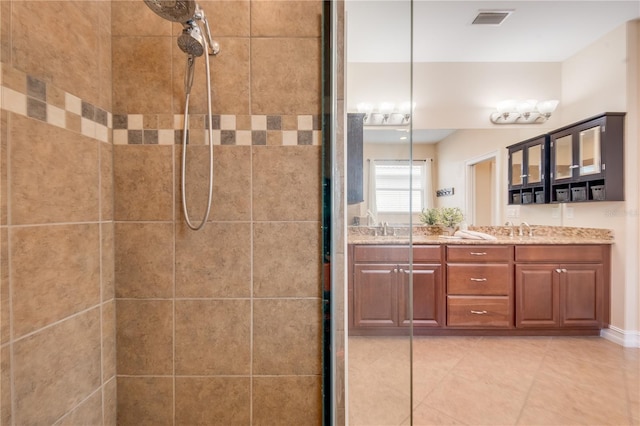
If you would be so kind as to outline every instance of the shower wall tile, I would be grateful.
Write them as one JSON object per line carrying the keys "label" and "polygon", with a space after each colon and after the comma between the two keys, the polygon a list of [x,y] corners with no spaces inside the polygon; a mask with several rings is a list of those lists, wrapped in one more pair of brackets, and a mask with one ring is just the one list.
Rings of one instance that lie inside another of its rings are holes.
{"label": "shower wall tile", "polygon": [[[214,146],[214,167],[212,204],[209,220],[222,221],[245,221],[250,219],[251,199],[251,152],[250,147],[235,146]],[[192,221],[201,221],[207,200],[209,181],[209,146],[192,146],[187,147],[187,173],[186,177],[187,195],[187,203]],[[176,200],[181,200],[181,176],[182,168],[181,163],[182,147],[176,147],[175,162],[175,170]],[[181,201],[176,203],[176,216],[178,221],[183,222],[183,207]]]}
{"label": "shower wall tile", "polygon": [[305,375],[321,373],[321,336],[320,299],[258,299],[254,301],[253,325],[253,375]]}
{"label": "shower wall tile", "polygon": [[115,297],[115,272],[114,267],[115,263],[114,258],[114,226],[113,222],[106,222],[101,224],[101,259],[102,257],[101,271],[102,301],[107,301]]}
{"label": "shower wall tile", "polygon": [[252,190],[253,204],[253,220],[310,220],[319,221],[321,216],[321,204],[320,183],[321,171],[320,167],[321,159],[321,151],[319,146],[297,147],[253,147],[253,186]]}
{"label": "shower wall tile", "polygon": [[8,1],[2,1],[0,4],[0,56],[3,62],[11,63],[11,24],[10,26],[11,18],[11,6],[12,2]]}
{"label": "shower wall tile", "polygon": [[[217,37],[221,47],[221,54],[210,58],[212,94],[212,108],[214,114],[250,114],[250,81],[252,77],[251,72],[250,53],[253,41],[248,38]],[[197,58],[195,68],[195,76],[190,99],[190,113],[195,114],[207,114],[206,81],[204,77],[205,73],[205,61],[201,58]],[[173,106],[174,114],[184,113],[184,92],[185,54],[178,49],[174,49],[173,58],[173,96],[176,101]]]}
{"label": "shower wall tile", "polygon": [[115,300],[112,300],[103,304],[102,309],[102,379],[104,383],[116,375],[116,309]]}
{"label": "shower wall tile", "polygon": [[8,145],[8,119],[9,113],[5,110],[1,110],[0,113],[0,226],[7,225],[7,209],[8,191],[7,193],[8,186],[7,157],[8,153],[7,149]]}
{"label": "shower wall tile", "polygon": [[100,425],[102,422],[102,391],[96,391],[88,399],[84,401],[60,421],[55,424],[55,426],[67,426],[90,425]]}
{"label": "shower wall tile", "polygon": [[196,298],[207,297],[223,298],[236,297],[249,297],[251,280],[251,227],[249,223],[212,222],[206,225],[202,230],[195,232],[187,229],[185,224],[181,224],[176,236],[176,297]]}
{"label": "shower wall tile", "polygon": [[321,35],[321,25],[322,1],[318,0],[288,1],[258,0],[251,1],[251,37],[314,37],[319,38]]}
{"label": "shower wall tile", "polygon": [[5,425],[11,425],[12,411],[11,403],[12,399],[11,382],[11,370],[10,349],[10,345],[5,345],[0,348],[0,388],[3,390],[0,393],[0,424]]}
{"label": "shower wall tile", "polygon": [[279,376],[277,377],[254,377],[253,382],[253,425],[265,425],[272,424],[273,419],[278,419],[278,424],[295,425],[322,425],[321,380],[320,376]]}
{"label": "shower wall tile", "polygon": [[206,0],[198,2],[205,11],[209,21],[213,38],[220,37],[248,37],[250,34],[250,2],[242,0],[225,0],[215,1]]}
{"label": "shower wall tile", "polygon": [[173,370],[173,302],[165,300],[117,300],[116,307],[116,324],[117,370],[118,374],[127,375],[171,375]]}
{"label": "shower wall tile", "polygon": [[104,384],[103,389],[103,424],[106,426],[115,426],[117,423],[117,381],[115,377],[114,377]]}
{"label": "shower wall tile", "polygon": [[321,58],[320,39],[314,38],[251,38],[251,114],[319,114],[321,109]]}
{"label": "shower wall tile", "polygon": [[99,224],[78,224],[73,225],[47,226],[12,228],[10,234],[13,323],[14,337],[21,336],[97,304],[100,300],[100,281]]}
{"label": "shower wall tile", "polygon": [[[26,75],[24,72],[13,67],[10,64],[3,61],[0,64],[2,68],[2,85],[15,91],[26,95]],[[2,2],[3,5],[9,2]]]}
{"label": "shower wall tile", "polygon": [[173,378],[169,377],[119,377],[117,381],[117,397],[118,401],[117,422],[118,426],[173,426]]}
{"label": "shower wall tile", "polygon": [[114,233],[115,243],[115,275],[116,297],[123,298],[168,298],[173,297],[173,278],[174,274],[173,261],[173,246],[173,223],[116,223]]}
{"label": "shower wall tile", "polygon": [[0,227],[0,344],[3,344],[9,341],[10,337],[11,322],[10,309],[9,275],[9,267],[8,257],[9,253],[8,248],[8,231],[6,227]]}
{"label": "shower wall tile", "polygon": [[97,221],[99,198],[98,189],[98,149],[96,141],[82,136],[78,134],[18,115],[11,115],[11,124],[9,132],[11,174],[9,178],[10,184],[10,200],[12,224],[23,224],[59,222]]}
{"label": "shower wall tile", "polygon": [[258,222],[254,226],[253,245],[254,293],[254,297],[320,297],[320,265],[318,261],[321,257],[320,244],[321,238],[319,222],[270,222],[262,223]]}
{"label": "shower wall tile", "polygon": [[115,145],[113,153],[114,181],[114,219],[122,221],[127,220],[158,221],[173,219],[173,146],[125,146]]}
{"label": "shower wall tile", "polygon": [[122,2],[101,1],[103,2],[96,2],[96,6],[98,10],[98,24],[97,28],[99,49],[97,55],[99,86],[98,98],[96,100],[96,105],[107,111],[111,111],[112,101],[113,76],[112,71],[112,33],[111,29],[112,9],[112,4],[117,4]]}
{"label": "shower wall tile", "polygon": [[15,412],[13,413],[15,424],[52,424],[100,386],[100,322],[99,309],[97,308],[71,318],[14,343],[13,363]]}
{"label": "shower wall tile", "polygon": [[138,0],[120,0],[111,2],[112,4],[111,31],[113,36],[174,36],[177,32],[172,32],[172,23],[169,21],[160,17],[148,7],[145,3]]}
{"label": "shower wall tile", "polygon": [[140,114],[151,113],[165,113],[172,110],[171,71],[172,50],[175,37],[168,36],[164,37],[113,37],[112,42],[112,54],[113,80],[117,82],[113,88],[113,113],[135,112]]}
{"label": "shower wall tile", "polygon": [[113,220],[113,146],[110,144],[100,144],[100,190],[101,196],[100,200],[101,216],[101,220]]}
{"label": "shower wall tile", "polygon": [[[54,2],[19,1],[12,2],[11,31],[11,59],[14,67],[68,91],[72,91],[78,96],[93,103],[99,103],[100,79],[95,77],[100,75],[98,56],[99,42],[98,30],[94,27],[98,21],[98,13],[97,2]],[[33,30],[33,22],[38,22],[38,31]]]}
{"label": "shower wall tile", "polygon": [[175,310],[176,314],[175,323],[175,375],[246,375],[250,373],[251,350],[250,346],[251,320],[251,300],[177,300]]}
{"label": "shower wall tile", "polygon": [[[225,426],[230,425],[250,425],[250,409],[251,405],[250,378],[244,377],[177,377],[175,385],[176,425],[190,426],[195,425]],[[278,417],[272,417],[272,421]]]}

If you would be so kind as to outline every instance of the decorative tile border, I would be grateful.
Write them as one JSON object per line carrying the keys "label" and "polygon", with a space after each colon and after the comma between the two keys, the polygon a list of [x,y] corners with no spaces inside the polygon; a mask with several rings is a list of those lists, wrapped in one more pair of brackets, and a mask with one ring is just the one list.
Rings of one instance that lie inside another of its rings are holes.
{"label": "decorative tile border", "polygon": [[[0,76],[1,94],[1,108],[11,112],[39,120],[58,127],[77,132],[100,141],[122,145],[131,144],[157,144],[161,145],[182,144],[184,115],[178,114],[141,114],[115,115],[39,79],[17,70],[1,62]],[[320,145],[322,141],[320,115],[211,115],[211,130],[205,114],[189,114],[189,143],[204,145],[209,143],[210,132],[215,145],[256,145],[279,146]]]}
{"label": "decorative tile border", "polygon": [[110,143],[112,117],[111,113],[34,77],[23,73],[2,63],[1,107],[8,111],[42,121],[54,126],[64,128],[101,141]]}
{"label": "decorative tile border", "polygon": [[[208,144],[210,131],[215,145],[320,145],[321,141],[320,121],[319,116],[307,115],[211,115],[211,130],[206,114],[189,114],[189,144]],[[113,115],[113,144],[182,144],[183,131],[182,131],[184,116],[180,114],[170,115],[163,114],[155,115],[128,114],[130,115]]]}

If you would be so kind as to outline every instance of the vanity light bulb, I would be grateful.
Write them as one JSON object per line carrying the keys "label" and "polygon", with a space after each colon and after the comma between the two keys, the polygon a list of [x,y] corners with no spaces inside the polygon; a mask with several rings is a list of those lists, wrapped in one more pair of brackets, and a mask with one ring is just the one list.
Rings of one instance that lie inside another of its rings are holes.
{"label": "vanity light bulb", "polygon": [[506,114],[517,111],[516,110],[517,102],[516,100],[505,100],[498,102],[496,110],[501,114]]}
{"label": "vanity light bulb", "polygon": [[394,104],[390,102],[382,102],[379,107],[379,112],[382,114],[390,114],[393,112],[394,108]]}
{"label": "vanity light bulb", "polygon": [[533,112],[536,110],[536,106],[539,102],[536,100],[531,99],[520,103],[517,106],[517,110],[520,114],[524,114]]}
{"label": "vanity light bulb", "polygon": [[371,112],[373,109],[373,108],[372,104],[364,102],[362,102],[357,104],[357,110],[359,113],[363,113],[367,114]]}
{"label": "vanity light bulb", "polygon": [[537,108],[538,112],[544,115],[549,114],[550,114],[555,111],[559,102],[558,100],[544,100],[546,101],[542,101],[537,104]]}
{"label": "vanity light bulb", "polygon": [[402,103],[399,110],[401,114],[407,115],[411,114],[415,108],[416,104],[415,102],[413,103],[409,102],[405,102],[403,103]]}

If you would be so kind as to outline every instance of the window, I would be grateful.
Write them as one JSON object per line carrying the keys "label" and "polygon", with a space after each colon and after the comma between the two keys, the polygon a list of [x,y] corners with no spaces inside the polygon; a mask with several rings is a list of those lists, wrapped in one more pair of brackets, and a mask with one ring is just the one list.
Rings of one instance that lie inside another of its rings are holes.
{"label": "window", "polygon": [[371,172],[375,176],[371,183],[375,187],[371,202],[375,204],[375,212],[380,213],[418,213],[427,207],[427,181],[429,168],[427,167],[428,161],[423,160],[417,161],[400,160],[396,161],[384,160],[375,160]]}

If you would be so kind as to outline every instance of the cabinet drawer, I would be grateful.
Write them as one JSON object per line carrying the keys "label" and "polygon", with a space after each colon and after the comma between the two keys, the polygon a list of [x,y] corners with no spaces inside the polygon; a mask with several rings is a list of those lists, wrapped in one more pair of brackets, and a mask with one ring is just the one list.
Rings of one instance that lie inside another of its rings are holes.
{"label": "cabinet drawer", "polygon": [[493,246],[470,245],[466,246],[447,246],[447,260],[450,262],[509,262],[512,258],[513,246]]}
{"label": "cabinet drawer", "polygon": [[447,293],[457,295],[510,295],[512,292],[512,267],[508,264],[451,264],[447,266]]}
{"label": "cabinet drawer", "polygon": [[[407,245],[354,245],[354,262],[396,262],[409,263],[409,251],[410,247]],[[413,262],[441,262],[441,246],[437,245],[421,245],[419,246],[413,246]]]}
{"label": "cabinet drawer", "polygon": [[447,299],[447,326],[452,327],[511,327],[512,323],[511,318],[512,317],[508,297],[477,297],[455,296],[449,296]]}
{"label": "cabinet drawer", "polygon": [[540,245],[538,246],[516,246],[515,251],[515,257],[517,262],[527,261],[528,262],[551,262],[555,263],[576,262],[595,262],[599,263],[604,261],[603,246],[597,245]]}
{"label": "cabinet drawer", "polygon": [[509,297],[479,297],[449,296],[447,299],[447,325],[451,327],[510,327],[512,324],[512,318],[509,301]]}

